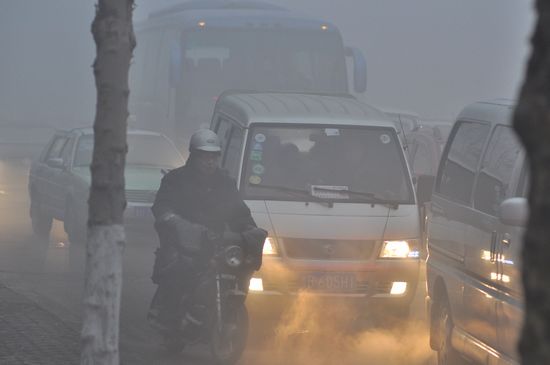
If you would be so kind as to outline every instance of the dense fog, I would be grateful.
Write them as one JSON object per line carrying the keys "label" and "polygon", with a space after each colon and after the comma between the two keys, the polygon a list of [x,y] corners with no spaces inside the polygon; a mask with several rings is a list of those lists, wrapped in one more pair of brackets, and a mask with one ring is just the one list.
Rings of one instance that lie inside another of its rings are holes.
{"label": "dense fog", "polygon": [[[525,1],[450,1],[436,2],[428,0],[411,1],[342,1],[337,6],[331,1],[279,1],[272,2],[304,14],[322,18],[335,24],[341,30],[345,43],[362,49],[367,59],[368,79],[365,99],[375,105],[416,112],[429,118],[453,119],[464,104],[477,100],[498,97],[514,98],[519,84],[528,50],[528,39],[533,21],[532,3]],[[91,67],[94,57],[94,46],[89,27],[94,14],[93,1],[79,1],[61,0],[46,3],[36,0],[4,1],[0,4],[0,43],[2,50],[0,73],[0,120],[74,125],[90,123],[93,119],[95,92]],[[135,21],[146,18],[150,11],[178,1],[136,1]]]}
{"label": "dense fog", "polygon": [[[209,195],[219,181],[230,183],[229,191],[248,205],[217,205],[205,220],[247,213],[267,232],[260,241],[264,263],[245,291],[238,280],[228,295],[248,296],[251,335],[240,364],[307,365],[359,364],[410,365],[444,364],[451,339],[473,358],[504,343],[513,358],[521,321],[519,240],[528,182],[523,151],[508,123],[523,76],[534,18],[531,2],[511,0],[340,0],[273,0],[269,2],[309,18],[259,17],[236,29],[210,27],[210,20],[190,17],[187,30],[147,28],[149,14],[181,0],[137,0],[133,17],[138,41],[131,67],[128,148],[125,173],[126,228],[121,315],[121,356],[125,364],[182,364],[209,364],[205,349],[192,347],[185,355],[162,352],[163,340],[146,319],[156,287],[151,280],[158,238],[151,209],[163,177],[184,164],[189,154],[206,159],[188,164],[198,174],[221,165],[226,171],[215,181],[197,179],[195,187],[204,193],[187,192],[183,200]],[[89,191],[94,140],[90,127],[54,135],[54,130],[93,126],[97,94],[92,69],[96,51],[90,30],[95,0],[0,0],[0,339],[6,332],[23,334],[0,349],[0,363],[15,364],[36,349],[33,335],[59,342],[78,337],[81,322]],[[447,294],[443,281],[430,280],[434,268],[444,271],[455,264],[484,283],[478,291],[459,279]],[[204,149],[187,148],[189,137],[199,126],[210,126],[219,134],[197,139]],[[18,312],[8,327],[1,313],[7,307],[41,313],[40,319]],[[366,92],[353,88],[361,82],[361,58],[344,46],[356,47],[366,58]],[[463,332],[452,334],[452,299],[464,306],[458,316]],[[429,272],[428,241],[444,259]],[[288,297],[279,316],[260,320],[261,314]],[[2,326],[13,328],[28,320],[42,325],[2,332]],[[9,290],[18,306],[4,303],[2,297]],[[250,90],[242,93],[222,95],[225,89]],[[215,237],[221,242],[224,237],[225,223]],[[177,190],[167,202],[181,202]],[[201,240],[213,233],[201,226]],[[462,116],[452,134],[453,123],[462,110]],[[515,294],[512,304],[500,299]],[[247,236],[238,231],[240,245]],[[159,17],[158,26],[170,21]],[[453,145],[444,148],[450,135]],[[485,99],[496,102],[471,104]]]}

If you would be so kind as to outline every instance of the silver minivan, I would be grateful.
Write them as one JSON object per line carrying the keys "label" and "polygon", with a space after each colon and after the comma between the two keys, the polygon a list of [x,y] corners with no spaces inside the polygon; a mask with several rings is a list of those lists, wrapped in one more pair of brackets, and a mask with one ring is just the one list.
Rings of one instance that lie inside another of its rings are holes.
{"label": "silver minivan", "polygon": [[430,322],[430,345],[438,354],[438,364],[459,364],[465,358],[478,364],[519,364],[516,346],[522,322],[523,311],[520,261],[523,227],[527,213],[526,195],[528,182],[524,151],[511,126],[511,118],[514,106],[511,101],[498,100],[487,102],[478,102],[468,106],[460,113],[452,130],[441,159],[429,208],[426,236],[428,242],[427,277],[428,295],[427,300]]}

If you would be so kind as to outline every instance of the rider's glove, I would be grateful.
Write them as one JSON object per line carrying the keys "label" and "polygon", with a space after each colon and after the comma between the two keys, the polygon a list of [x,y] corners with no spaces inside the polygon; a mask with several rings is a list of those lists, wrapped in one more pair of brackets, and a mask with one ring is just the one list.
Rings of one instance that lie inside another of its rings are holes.
{"label": "rider's glove", "polygon": [[172,231],[175,243],[182,249],[184,254],[191,255],[195,255],[199,253],[201,249],[201,244],[206,228],[203,226],[187,221],[180,216],[171,212],[163,214],[159,219],[160,223],[168,227],[170,231]]}

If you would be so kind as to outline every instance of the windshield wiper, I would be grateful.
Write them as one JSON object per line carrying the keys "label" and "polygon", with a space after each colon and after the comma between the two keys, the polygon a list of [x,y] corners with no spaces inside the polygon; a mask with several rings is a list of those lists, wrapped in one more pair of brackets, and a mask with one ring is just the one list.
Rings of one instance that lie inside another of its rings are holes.
{"label": "windshield wiper", "polygon": [[312,195],[309,191],[301,189],[290,188],[282,186],[277,186],[261,184],[250,184],[249,182],[248,186],[263,188],[287,193],[294,196],[310,198],[305,202],[309,204],[309,200],[323,204],[327,204],[328,207],[331,208],[335,205],[333,201]]}
{"label": "windshield wiper", "polygon": [[327,187],[323,187],[313,186],[312,189],[318,191],[331,192],[361,196],[367,198],[366,201],[375,204],[388,205],[392,209],[397,209],[399,205],[398,203],[384,199],[371,192],[365,192],[349,190],[341,189],[332,189]]}

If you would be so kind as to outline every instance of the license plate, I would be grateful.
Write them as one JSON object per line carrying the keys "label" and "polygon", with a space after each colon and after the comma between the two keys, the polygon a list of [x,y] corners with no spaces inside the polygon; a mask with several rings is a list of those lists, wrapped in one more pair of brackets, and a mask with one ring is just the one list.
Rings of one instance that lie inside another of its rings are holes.
{"label": "license plate", "polygon": [[312,274],[304,275],[302,278],[302,288],[307,290],[331,292],[345,292],[354,291],[356,287],[356,282],[354,274],[341,274],[319,273],[314,273]]}

